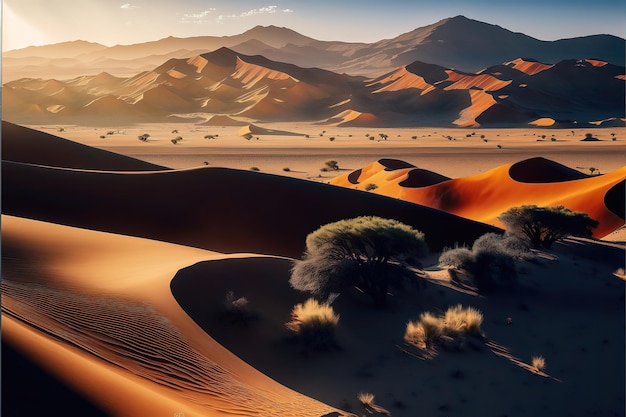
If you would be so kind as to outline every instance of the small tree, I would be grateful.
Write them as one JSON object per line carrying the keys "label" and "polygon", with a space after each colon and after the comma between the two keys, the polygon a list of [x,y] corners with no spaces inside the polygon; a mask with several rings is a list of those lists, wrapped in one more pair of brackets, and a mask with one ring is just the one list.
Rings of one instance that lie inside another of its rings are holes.
{"label": "small tree", "polygon": [[352,286],[356,286],[364,293],[372,297],[375,305],[380,306],[385,304],[389,285],[399,285],[402,277],[406,277],[411,271],[411,267],[418,264],[417,259],[425,255],[427,250],[423,233],[395,220],[386,219],[370,216],[364,216],[351,219],[343,220],[325,225],[308,235],[306,241],[306,251],[302,260],[296,262],[293,268],[290,283],[296,289],[310,292],[325,299],[333,293],[340,293]]}
{"label": "small tree", "polygon": [[556,241],[571,235],[582,236],[591,236],[593,228],[597,227],[599,223],[582,212],[574,212],[562,206],[552,207],[538,207],[534,205],[525,205],[520,207],[514,207],[501,214],[498,218],[510,232],[520,234],[526,237],[534,248],[544,247],[548,248]]}

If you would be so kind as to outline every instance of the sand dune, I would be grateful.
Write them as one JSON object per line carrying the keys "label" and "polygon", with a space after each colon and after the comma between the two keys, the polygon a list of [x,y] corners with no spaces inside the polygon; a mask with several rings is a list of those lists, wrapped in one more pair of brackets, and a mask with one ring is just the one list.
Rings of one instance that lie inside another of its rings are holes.
{"label": "sand dune", "polygon": [[[28,351],[65,381],[102,408],[116,415],[147,415],[164,416],[179,412],[195,415],[264,415],[320,416],[334,409],[282,387],[238,359],[200,331],[174,300],[169,289],[169,282],[177,269],[202,259],[216,258],[221,255],[195,249],[3,216],[3,266],[5,277],[2,282],[3,341]],[[90,376],[87,384],[83,378],[75,378],[76,373]],[[58,241],[58,235],[63,235],[62,245]],[[66,365],[59,370],[60,361]],[[31,263],[26,259],[39,259]]]}
{"label": "sand dune", "polygon": [[124,171],[155,171],[167,168],[118,154],[87,146],[49,134],[3,121],[2,126],[2,160],[33,164],[72,168],[95,170]]}
{"label": "sand dune", "polygon": [[247,124],[245,121],[237,120],[234,118],[224,115],[216,115],[212,116],[204,122],[198,124],[204,126],[246,126]]}
{"label": "sand dune", "polygon": [[[566,60],[552,65],[521,59],[495,65],[473,74],[418,61],[397,68],[377,78],[365,80],[361,78],[314,68],[303,68],[258,56],[246,56],[225,47],[211,52],[183,59],[171,58],[154,68],[127,78],[116,78],[105,73],[66,80],[25,78],[4,84],[6,103],[3,109],[6,118],[17,123],[76,123],[107,124],[113,118],[122,122],[148,122],[165,121],[175,116],[183,120],[200,113],[245,117],[265,122],[294,121],[319,121],[344,126],[513,126],[537,124],[537,120],[554,120],[553,125],[581,127],[602,120],[623,118],[623,67],[596,60]],[[571,101],[572,95],[580,99]]]}
{"label": "sand dune", "polygon": [[[179,171],[144,173],[93,172],[59,169],[5,161],[3,165],[3,211],[7,214],[93,229],[133,235],[225,252],[254,252],[299,257],[302,252],[306,235],[321,225],[336,220],[368,214],[399,219],[414,226],[430,236],[429,243],[435,249],[458,241],[469,241],[493,228],[432,209],[379,196],[306,181],[260,173],[209,167]],[[285,219],[279,223],[257,221],[258,216]],[[211,191],[206,193],[203,186],[189,188],[188,184],[211,184]],[[460,230],[453,239],[445,230]],[[54,199],[42,199],[41,195],[55,195]],[[298,217],[291,216],[295,212],[300,213]]]}
{"label": "sand dune", "polygon": [[267,135],[290,136],[304,136],[304,134],[286,131],[264,128],[253,124],[249,124],[239,129],[238,133],[241,137],[249,134],[252,135]]}
{"label": "sand dune", "polygon": [[552,67],[552,65],[546,64],[536,61],[531,61],[519,58],[505,64],[529,75],[534,75],[542,71],[544,71]]}
{"label": "sand dune", "polygon": [[343,111],[332,117],[324,121],[317,123],[322,125],[343,126],[343,127],[356,126],[362,127],[363,126],[373,126],[377,124],[380,119],[372,113],[363,113],[349,109]]}
{"label": "sand dune", "polygon": [[[429,415],[482,416],[486,402],[499,415],[574,415],[584,408],[610,416],[623,410],[623,281],[612,274],[623,260],[623,245],[574,240],[555,245],[554,252],[520,267],[520,291],[479,297],[450,285],[446,272],[430,266],[426,285],[393,292],[388,310],[370,309],[357,291],[347,291],[332,304],[342,316],[337,334],[340,350],[320,353],[303,351],[288,338],[284,325],[294,304],[308,297],[288,286],[292,259],[301,257],[306,235],[324,223],[365,214],[394,218],[423,231],[432,250],[469,241],[495,228],[440,211],[375,193],[399,193],[411,197],[425,191],[443,196],[438,202],[465,215],[488,211],[480,202],[498,207],[530,194],[546,200],[564,195],[599,210],[603,224],[610,216],[605,211],[623,199],[623,170],[590,178],[554,162],[538,159],[509,164],[479,175],[454,180],[390,157],[343,176],[345,187],[233,169],[209,168],[157,171],[158,167],[7,124],[3,134],[3,232],[2,265],[3,344],[23,356],[2,369],[4,379],[32,377],[29,388],[21,386],[29,397],[4,396],[21,413],[63,415],[87,399],[81,415],[152,416],[335,416],[367,413],[356,400],[357,391],[375,392],[378,403],[398,417],[411,417],[418,411]],[[488,343],[474,351],[443,353],[432,361],[419,360],[400,342],[406,323],[425,311],[440,311],[460,302],[483,310]],[[251,320],[248,324],[224,317],[224,297],[227,290],[248,298]],[[548,369],[540,374],[531,372],[530,355],[538,353],[547,356]],[[45,156],[18,146],[22,142],[46,149]],[[74,391],[52,399],[62,386]],[[370,182],[379,186],[370,192],[359,191]],[[427,259],[428,265],[436,264],[436,254]],[[586,394],[572,399],[572,390]],[[416,374],[423,383],[415,390]],[[33,367],[50,373],[45,378]],[[603,196],[606,208],[595,201]]]}
{"label": "sand dune", "polygon": [[603,175],[587,176],[572,169],[542,158],[535,158],[495,168],[485,173],[469,177],[440,181],[432,185],[417,187],[408,187],[410,180],[409,174],[414,168],[405,168],[388,172],[382,169],[382,164],[375,163],[361,170],[355,182],[356,174],[344,174],[332,180],[332,184],[353,188],[364,189],[369,184],[376,184],[374,192],[442,210],[485,223],[501,226],[497,219],[498,215],[512,207],[527,204],[542,206],[564,205],[572,210],[585,212],[601,223],[594,231],[595,238],[605,236],[624,224],[623,191],[626,174],[626,167]]}

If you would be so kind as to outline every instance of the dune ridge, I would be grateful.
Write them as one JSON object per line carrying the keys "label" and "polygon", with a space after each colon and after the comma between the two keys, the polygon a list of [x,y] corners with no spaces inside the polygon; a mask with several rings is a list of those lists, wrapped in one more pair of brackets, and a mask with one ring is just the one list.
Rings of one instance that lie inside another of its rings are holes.
{"label": "dune ridge", "polygon": [[[465,178],[447,179],[432,173],[425,175],[411,174],[413,168],[406,168],[387,172],[380,163],[374,163],[358,171],[358,181],[354,181],[357,174],[351,173],[341,175],[331,180],[331,184],[347,187],[362,189],[369,184],[377,185],[374,192],[442,210],[484,223],[502,226],[496,218],[503,212],[512,207],[527,204],[542,206],[563,205],[572,210],[586,212],[591,217],[599,221],[600,225],[594,231],[594,237],[601,237],[609,234],[624,224],[624,210],[618,205],[623,199],[623,187],[620,187],[626,177],[626,167],[602,175],[588,176],[573,169],[543,158],[533,158],[515,163],[501,166],[484,173]],[[422,177],[417,181],[418,187],[410,187],[416,177]]]}
{"label": "dune ridge", "polygon": [[164,170],[168,168],[129,157],[84,145],[36,130],[13,124],[2,120],[2,159],[17,162],[70,168],[116,171],[153,171]]}
{"label": "dune ridge", "polygon": [[[139,385],[157,390],[150,402],[160,403],[164,408],[159,415],[177,411],[168,401],[178,402],[194,411],[191,415],[258,415],[258,413],[313,416],[331,412],[331,408],[276,384],[238,359],[197,329],[185,312],[178,307],[169,289],[169,282],[179,268],[200,260],[221,259],[224,255],[165,243],[75,228],[3,215],[3,259],[2,304],[3,318],[12,323],[3,334],[5,341],[19,345],[24,338],[32,340],[32,331],[87,359],[88,370],[98,379],[104,377],[97,370],[100,363],[121,370],[125,380],[141,381]],[[92,382],[76,388],[105,403],[110,400],[100,386]],[[131,410],[137,406],[130,406],[128,394],[123,394],[115,404],[116,415],[130,415],[120,410]],[[65,379],[72,373],[72,366],[66,366],[61,373]],[[53,245],[60,235],[64,236],[62,244]],[[137,405],[150,409],[151,403]],[[164,398],[155,397],[159,392]]]}
{"label": "dune ridge", "polygon": [[[299,257],[302,252],[306,235],[321,225],[344,218],[367,214],[395,218],[413,225],[431,237],[428,242],[435,248],[452,243],[443,231],[449,228],[462,230],[454,239],[470,241],[493,228],[428,208],[379,196],[302,180],[254,172],[210,167],[185,170],[141,173],[91,172],[62,169],[3,161],[3,211],[7,214],[104,231],[128,234],[225,252],[251,252]],[[279,223],[257,222],[256,217],[265,215],[285,220]],[[187,188],[186,184],[211,184],[211,192]],[[250,209],[258,214],[250,217]],[[221,219],[213,223],[205,219]],[[419,220],[427,218],[438,222]],[[291,216],[296,211],[300,216]]]}

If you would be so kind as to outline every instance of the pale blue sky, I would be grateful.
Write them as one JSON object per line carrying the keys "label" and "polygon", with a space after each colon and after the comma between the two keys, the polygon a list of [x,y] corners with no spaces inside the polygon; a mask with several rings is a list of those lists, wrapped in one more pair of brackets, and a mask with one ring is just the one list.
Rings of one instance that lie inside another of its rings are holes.
{"label": "pale blue sky", "polygon": [[7,50],[79,39],[110,45],[136,43],[159,39],[169,36],[183,37],[209,35],[218,36],[238,34],[257,25],[272,25],[288,27],[315,39],[370,42],[393,37],[419,27],[434,23],[442,19],[459,15],[494,24],[544,40],[551,40],[603,33],[626,37],[626,6],[619,0],[582,1],[578,0],[557,1],[541,0],[475,0],[471,2],[463,0],[392,0],[371,2],[366,0],[269,0],[265,1],[247,0],[236,1],[176,0],[3,0],[3,49]]}

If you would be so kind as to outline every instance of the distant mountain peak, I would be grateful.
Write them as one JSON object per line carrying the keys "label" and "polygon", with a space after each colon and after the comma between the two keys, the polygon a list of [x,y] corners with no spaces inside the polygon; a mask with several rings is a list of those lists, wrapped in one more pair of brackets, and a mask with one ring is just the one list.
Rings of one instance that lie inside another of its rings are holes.
{"label": "distant mountain peak", "polygon": [[214,64],[224,67],[232,66],[236,64],[236,61],[239,54],[231,49],[227,47],[222,47],[214,51],[203,54],[201,56],[209,61]]}

